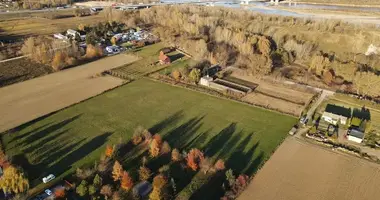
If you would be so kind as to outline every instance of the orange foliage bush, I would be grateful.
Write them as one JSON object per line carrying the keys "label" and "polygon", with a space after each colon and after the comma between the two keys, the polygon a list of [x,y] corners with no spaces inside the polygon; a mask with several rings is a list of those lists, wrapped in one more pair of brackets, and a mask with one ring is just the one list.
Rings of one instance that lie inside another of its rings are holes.
{"label": "orange foliage bush", "polygon": [[160,144],[156,141],[158,140],[153,139],[150,145],[150,149],[149,150],[151,157],[157,157],[159,155],[160,151]]}
{"label": "orange foliage bush", "polygon": [[167,143],[169,142],[164,141],[161,148],[161,153],[163,154],[167,154],[171,152],[171,148],[169,144]]}
{"label": "orange foliage bush", "polygon": [[224,170],[225,168],[225,164],[223,160],[221,159],[217,160],[217,161],[214,166],[214,168],[218,171]]}
{"label": "orange foliage bush", "polygon": [[57,198],[61,198],[65,197],[65,192],[64,188],[59,188],[61,189],[56,189],[54,192],[55,197]]}
{"label": "orange foliage bush", "polygon": [[192,170],[196,171],[198,169],[199,165],[204,159],[204,155],[203,154],[200,150],[196,149],[191,149],[186,158],[187,164]]}
{"label": "orange foliage bush", "polygon": [[94,46],[90,44],[87,46],[86,53],[86,58],[90,58],[89,59],[100,57],[103,56],[103,51],[100,47]]}
{"label": "orange foliage bush", "polygon": [[124,171],[121,179],[121,187],[125,190],[127,191],[131,189],[134,183],[133,182],[132,178],[130,177],[128,172]]}
{"label": "orange foliage bush", "polygon": [[107,145],[105,153],[107,157],[112,157],[114,149],[112,146],[108,145]]}

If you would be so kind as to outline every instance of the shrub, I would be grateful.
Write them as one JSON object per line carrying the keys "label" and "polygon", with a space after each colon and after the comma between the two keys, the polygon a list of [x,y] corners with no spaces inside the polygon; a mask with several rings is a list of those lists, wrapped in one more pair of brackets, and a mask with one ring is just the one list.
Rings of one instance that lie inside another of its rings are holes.
{"label": "shrub", "polygon": [[172,76],[176,81],[180,81],[181,77],[181,73],[177,70],[173,70],[172,72]]}
{"label": "shrub", "polygon": [[181,160],[182,158],[181,154],[178,149],[173,149],[172,152],[171,157],[172,161],[176,162]]}
{"label": "shrub", "polygon": [[200,79],[201,74],[200,69],[194,68],[193,68],[190,73],[189,75],[190,81],[191,79],[194,83],[198,83],[198,82]]}
{"label": "shrub", "polygon": [[107,157],[112,157],[114,152],[114,148],[112,146],[108,145],[107,145],[106,149],[105,154]]}
{"label": "shrub", "polygon": [[214,167],[217,171],[221,171],[225,169],[225,164],[223,160],[221,159],[217,160],[217,161],[214,166]]}
{"label": "shrub", "polygon": [[101,188],[100,193],[101,194],[105,196],[105,199],[107,199],[112,196],[113,190],[111,185],[107,184],[108,185],[105,185]]}
{"label": "shrub", "polygon": [[66,66],[66,62],[65,61],[67,56],[68,55],[61,51],[59,51],[55,53],[52,63],[52,67],[54,71],[59,71],[65,67]]}
{"label": "shrub", "polygon": [[163,154],[167,154],[171,152],[171,148],[169,144],[167,143],[169,142],[164,141],[166,142],[163,142],[161,149],[161,153]]}
{"label": "shrub", "polygon": [[88,185],[87,181],[83,180],[82,181],[80,184],[76,189],[76,193],[80,195],[81,197],[85,196],[88,192]]}

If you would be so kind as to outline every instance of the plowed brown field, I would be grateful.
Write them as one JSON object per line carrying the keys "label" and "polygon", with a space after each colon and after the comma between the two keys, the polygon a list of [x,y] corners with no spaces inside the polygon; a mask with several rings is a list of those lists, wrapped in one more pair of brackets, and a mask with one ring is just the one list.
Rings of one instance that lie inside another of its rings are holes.
{"label": "plowed brown field", "polygon": [[352,156],[339,153],[328,150],[316,145],[305,143],[294,138],[287,138],[264,166],[262,170],[256,175],[246,190],[242,193],[238,199],[243,200],[368,200],[379,199],[380,195],[379,184],[380,186],[380,165]]}

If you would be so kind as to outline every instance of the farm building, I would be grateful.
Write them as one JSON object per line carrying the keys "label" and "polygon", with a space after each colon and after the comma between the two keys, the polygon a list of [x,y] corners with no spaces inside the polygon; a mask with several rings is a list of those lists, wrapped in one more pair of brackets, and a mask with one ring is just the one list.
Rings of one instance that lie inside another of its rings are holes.
{"label": "farm building", "polygon": [[323,119],[323,120],[335,125],[339,122],[340,124],[345,125],[347,124],[347,120],[351,117],[351,110],[352,109],[330,104],[328,104],[321,118]]}
{"label": "farm building", "polygon": [[364,137],[364,132],[358,129],[354,128],[350,128],[347,132],[347,139],[354,142],[361,143]]}
{"label": "farm building", "polygon": [[165,55],[163,51],[160,51],[159,60],[160,64],[170,64],[171,62],[170,58],[166,55]]}

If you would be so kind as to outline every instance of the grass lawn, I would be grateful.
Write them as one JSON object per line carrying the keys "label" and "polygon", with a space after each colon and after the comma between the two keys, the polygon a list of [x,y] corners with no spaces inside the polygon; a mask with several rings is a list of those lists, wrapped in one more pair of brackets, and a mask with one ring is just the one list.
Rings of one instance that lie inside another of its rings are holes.
{"label": "grass lawn", "polygon": [[[48,174],[53,173],[60,178],[70,174],[78,167],[88,164],[93,164],[105,150],[107,144],[115,144],[121,141],[128,141],[131,137],[135,128],[140,125],[149,129],[151,133],[159,133],[174,148],[185,150],[195,147],[201,148],[209,158],[225,158],[227,167],[239,173],[253,174],[265,161],[286,136],[288,131],[298,119],[292,117],[203,94],[144,79],[141,79],[71,107],[20,126],[14,131],[3,134],[3,142],[7,154],[13,157],[13,162],[21,165],[26,170],[31,182],[31,187],[43,188],[41,178]],[[140,165],[139,154],[126,153],[122,161],[126,169],[133,169]]]}

